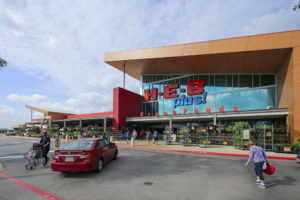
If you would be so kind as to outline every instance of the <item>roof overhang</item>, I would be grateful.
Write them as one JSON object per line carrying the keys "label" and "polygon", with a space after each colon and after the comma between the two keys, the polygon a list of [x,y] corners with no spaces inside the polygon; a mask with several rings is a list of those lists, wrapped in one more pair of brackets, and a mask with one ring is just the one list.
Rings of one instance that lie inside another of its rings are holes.
{"label": "roof overhang", "polygon": [[165,122],[169,122],[171,117],[173,122],[180,121],[202,121],[213,120],[215,116],[217,120],[238,119],[257,119],[278,118],[283,117],[288,115],[288,109],[275,109],[273,110],[267,110],[249,111],[227,112],[222,113],[218,112],[214,113],[192,114],[184,115],[160,116],[142,117],[135,117],[127,118],[126,120],[127,122],[142,123],[148,123]]}
{"label": "roof overhang", "polygon": [[36,111],[47,115],[56,114],[69,115],[73,115],[74,113],[65,112],[61,111],[58,111],[50,109],[36,107],[27,105],[25,105],[25,108],[29,108],[28,109]]}
{"label": "roof overhang", "polygon": [[125,73],[139,80],[140,76],[146,74],[185,74],[208,73],[276,73],[285,61],[291,54],[293,47],[300,45],[300,30],[259,35],[217,40],[202,42],[185,44],[128,51],[109,53],[104,53],[104,62],[123,72],[123,65],[125,65]]}
{"label": "roof overhang", "polygon": [[109,116],[100,116],[102,117],[97,117],[81,118],[77,118],[67,119],[57,120],[53,120],[52,123],[58,122],[62,122],[67,121],[65,122],[76,121],[81,121],[96,120],[105,120],[103,119],[113,120],[113,117]]}

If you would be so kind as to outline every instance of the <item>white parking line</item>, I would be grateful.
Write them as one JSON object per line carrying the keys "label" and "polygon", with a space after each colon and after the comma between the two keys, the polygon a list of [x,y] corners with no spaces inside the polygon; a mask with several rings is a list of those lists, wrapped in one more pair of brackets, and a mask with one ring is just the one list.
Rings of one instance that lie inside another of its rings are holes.
{"label": "white parking line", "polygon": [[21,155],[16,155],[12,156],[6,156],[0,157],[0,160],[9,160],[22,158],[25,156]]}

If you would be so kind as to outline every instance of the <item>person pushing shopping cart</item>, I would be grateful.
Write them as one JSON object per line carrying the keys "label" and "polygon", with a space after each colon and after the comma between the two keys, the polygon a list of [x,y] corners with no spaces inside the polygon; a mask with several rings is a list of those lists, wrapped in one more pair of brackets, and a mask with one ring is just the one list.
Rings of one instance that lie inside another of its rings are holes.
{"label": "person pushing shopping cart", "polygon": [[45,161],[45,165],[47,165],[49,159],[48,156],[47,156],[50,149],[50,143],[51,143],[49,135],[47,135],[47,131],[46,130],[43,134],[42,139],[41,137],[40,143],[42,146],[42,156],[44,157]]}

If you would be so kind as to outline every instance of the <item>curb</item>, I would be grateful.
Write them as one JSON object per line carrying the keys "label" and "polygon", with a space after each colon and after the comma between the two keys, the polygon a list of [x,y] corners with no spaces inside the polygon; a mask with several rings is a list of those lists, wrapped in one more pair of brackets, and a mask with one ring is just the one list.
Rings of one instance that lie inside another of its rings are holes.
{"label": "curb", "polygon": [[[240,157],[247,157],[248,159],[249,155],[247,154],[240,154],[224,153],[212,152],[198,151],[194,151],[180,150],[176,150],[176,152],[182,153],[199,154],[213,155],[222,156]],[[296,159],[296,157],[290,157],[274,156],[268,156],[268,159],[282,160],[286,160],[295,161]]]}
{"label": "curb", "polygon": [[4,169],[1,163],[0,164],[0,171],[1,173]]}
{"label": "curb", "polygon": [[[42,138],[27,137],[21,137],[9,136],[8,138],[18,139],[25,140],[39,140]],[[69,141],[67,141],[64,139],[60,139],[61,142],[66,143],[73,141],[72,140],[71,138]],[[51,142],[55,141],[55,138],[51,138]]]}
{"label": "curb", "polygon": [[26,137],[19,137],[9,136],[8,138],[18,139],[29,140],[40,140],[40,138]]}

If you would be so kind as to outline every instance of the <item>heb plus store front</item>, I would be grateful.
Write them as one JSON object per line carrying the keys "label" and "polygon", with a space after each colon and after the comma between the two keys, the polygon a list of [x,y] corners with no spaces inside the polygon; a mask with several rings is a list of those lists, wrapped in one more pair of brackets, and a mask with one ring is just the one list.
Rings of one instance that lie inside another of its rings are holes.
{"label": "heb plus store front", "polygon": [[177,141],[200,144],[227,144],[243,148],[249,140],[254,140],[259,144],[270,150],[282,147],[288,143],[298,143],[300,127],[300,103],[299,89],[300,83],[296,80],[300,73],[300,31],[285,32],[268,34],[194,43],[105,54],[105,62],[121,71],[137,79],[141,82],[140,94],[142,99],[141,103],[129,106],[140,106],[140,116],[126,116],[126,124],[141,130],[156,129],[161,133],[176,133]]}

